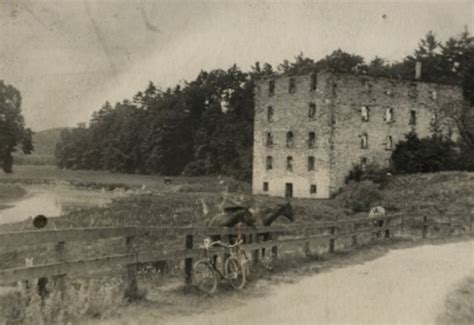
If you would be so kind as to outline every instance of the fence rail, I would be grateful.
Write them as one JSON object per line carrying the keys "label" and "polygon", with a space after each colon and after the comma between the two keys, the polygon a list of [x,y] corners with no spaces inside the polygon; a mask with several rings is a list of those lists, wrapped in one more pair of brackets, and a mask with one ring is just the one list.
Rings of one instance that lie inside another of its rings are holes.
{"label": "fence rail", "polygon": [[[0,240],[2,252],[19,249],[19,246],[29,246],[48,243],[55,244],[56,262],[52,263],[4,269],[0,269],[0,285],[8,285],[18,281],[60,276],[85,274],[110,269],[115,269],[119,266],[127,268],[129,291],[137,288],[136,270],[139,263],[173,260],[185,260],[185,283],[191,283],[192,265],[194,259],[202,257],[204,253],[203,249],[196,246],[194,242],[197,236],[232,236],[241,235],[245,238],[244,249],[253,252],[254,259],[258,261],[260,249],[272,248],[272,254],[278,254],[278,247],[293,244],[301,244],[306,254],[310,249],[310,243],[317,241],[328,243],[330,253],[335,252],[336,240],[352,238],[352,245],[357,245],[359,236],[371,234],[379,238],[388,238],[401,229],[408,227],[421,227],[423,239],[427,237],[429,227],[447,227],[451,229],[459,225],[467,226],[472,234],[472,218],[466,223],[453,222],[451,217],[448,222],[437,222],[425,216],[419,221],[407,220],[407,216],[395,214],[379,218],[369,219],[363,218],[307,224],[232,228],[210,227],[112,227],[42,230],[0,233]],[[69,242],[91,241],[123,237],[126,241],[126,252],[99,257],[68,260],[64,258],[64,247]],[[135,244],[137,238],[145,239],[152,235],[154,240],[165,242],[171,236],[183,238],[183,246],[165,250],[138,249]],[[374,221],[384,221],[382,226],[374,226]],[[214,254],[221,254],[224,250],[216,248]],[[261,241],[264,234],[271,238],[267,241]]]}

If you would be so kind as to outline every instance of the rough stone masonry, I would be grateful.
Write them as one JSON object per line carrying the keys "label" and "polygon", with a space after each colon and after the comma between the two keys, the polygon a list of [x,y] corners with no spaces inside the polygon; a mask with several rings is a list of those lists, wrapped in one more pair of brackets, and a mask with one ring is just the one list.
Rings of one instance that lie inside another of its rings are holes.
{"label": "rough stone masonry", "polygon": [[255,89],[255,113],[253,171],[253,194],[307,198],[328,198],[344,185],[346,176],[356,163],[363,167],[370,163],[382,167],[389,167],[392,150],[410,131],[415,131],[419,137],[426,137],[436,131],[456,139],[457,133],[450,119],[443,113],[448,105],[463,105],[462,89],[457,86],[352,74],[326,71],[295,76],[273,76],[258,80]]}

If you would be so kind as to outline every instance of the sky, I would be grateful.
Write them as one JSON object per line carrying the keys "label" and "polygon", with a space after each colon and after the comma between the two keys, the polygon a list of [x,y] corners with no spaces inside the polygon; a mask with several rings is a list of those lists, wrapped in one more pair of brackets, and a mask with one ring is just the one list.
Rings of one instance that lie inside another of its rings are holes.
{"label": "sky", "polygon": [[92,112],[98,110],[106,100],[114,103],[130,97],[146,87],[150,80],[162,88],[187,80],[193,80],[201,70],[229,67],[235,63],[246,72],[255,61],[272,63],[275,67],[285,59],[291,59],[301,52],[317,61],[337,48],[360,55],[369,60],[377,56],[390,60],[399,60],[413,51],[422,37],[431,29],[441,41],[458,34],[467,26],[473,34],[474,16],[474,1],[468,1],[334,1],[326,2],[289,0],[285,1],[215,1],[77,0],[0,0],[0,79],[20,90],[23,99],[22,108],[27,126],[36,131],[57,127],[72,126],[89,120]]}

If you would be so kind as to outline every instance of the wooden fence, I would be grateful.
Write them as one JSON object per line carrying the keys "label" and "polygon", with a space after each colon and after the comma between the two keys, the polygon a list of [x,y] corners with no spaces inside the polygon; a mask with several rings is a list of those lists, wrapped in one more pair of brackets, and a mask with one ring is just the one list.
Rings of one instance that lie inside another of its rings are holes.
{"label": "wooden fence", "polygon": [[[231,236],[242,235],[246,239],[243,248],[252,252],[253,259],[257,261],[263,249],[271,249],[271,254],[278,255],[278,247],[293,244],[299,245],[309,254],[312,242],[327,242],[329,254],[336,251],[336,241],[348,238],[352,245],[357,245],[359,237],[368,235],[378,239],[388,238],[408,227],[421,227],[422,238],[427,238],[430,226],[455,228],[456,224],[450,217],[449,222],[439,223],[425,216],[418,223],[401,215],[390,215],[385,217],[371,220],[365,218],[307,224],[273,226],[269,227],[216,228],[204,227],[112,227],[25,231],[0,233],[1,252],[24,249],[39,244],[49,243],[54,245],[55,262],[4,269],[0,269],[0,285],[11,285],[18,281],[51,278],[59,283],[58,289],[64,288],[68,275],[78,275],[122,267],[126,269],[128,296],[133,297],[137,290],[137,266],[142,263],[172,260],[184,260],[184,279],[186,284],[191,284],[193,260],[202,257],[205,251],[198,246],[202,243],[198,240],[208,236],[220,236],[225,239]],[[65,249],[70,242],[93,241],[113,238],[124,238],[126,250],[116,254],[91,258],[68,259],[64,256]],[[138,239],[142,240],[152,236],[159,241],[165,241],[172,236],[182,241],[182,246],[167,250],[141,249],[136,245]],[[374,220],[383,221],[383,226],[377,228],[373,224]],[[464,223],[472,234],[472,223],[470,217],[468,223]],[[263,234],[268,234],[269,241],[262,241]],[[223,251],[216,248],[216,255]]]}

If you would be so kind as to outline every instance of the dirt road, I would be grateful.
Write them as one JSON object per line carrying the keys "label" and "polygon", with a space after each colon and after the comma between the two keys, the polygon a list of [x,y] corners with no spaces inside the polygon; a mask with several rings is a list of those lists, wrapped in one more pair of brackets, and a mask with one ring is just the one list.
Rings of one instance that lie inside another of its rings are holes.
{"label": "dirt road", "polygon": [[267,296],[262,298],[252,298],[236,306],[228,306],[223,309],[206,311],[201,314],[168,319],[169,324],[326,324],[386,324],[390,323],[407,324],[432,324],[443,310],[444,299],[456,283],[474,272],[474,240],[435,246],[429,245],[407,249],[393,250],[383,257],[363,264],[334,270],[330,272],[312,275],[294,284],[286,284],[275,286]]}

